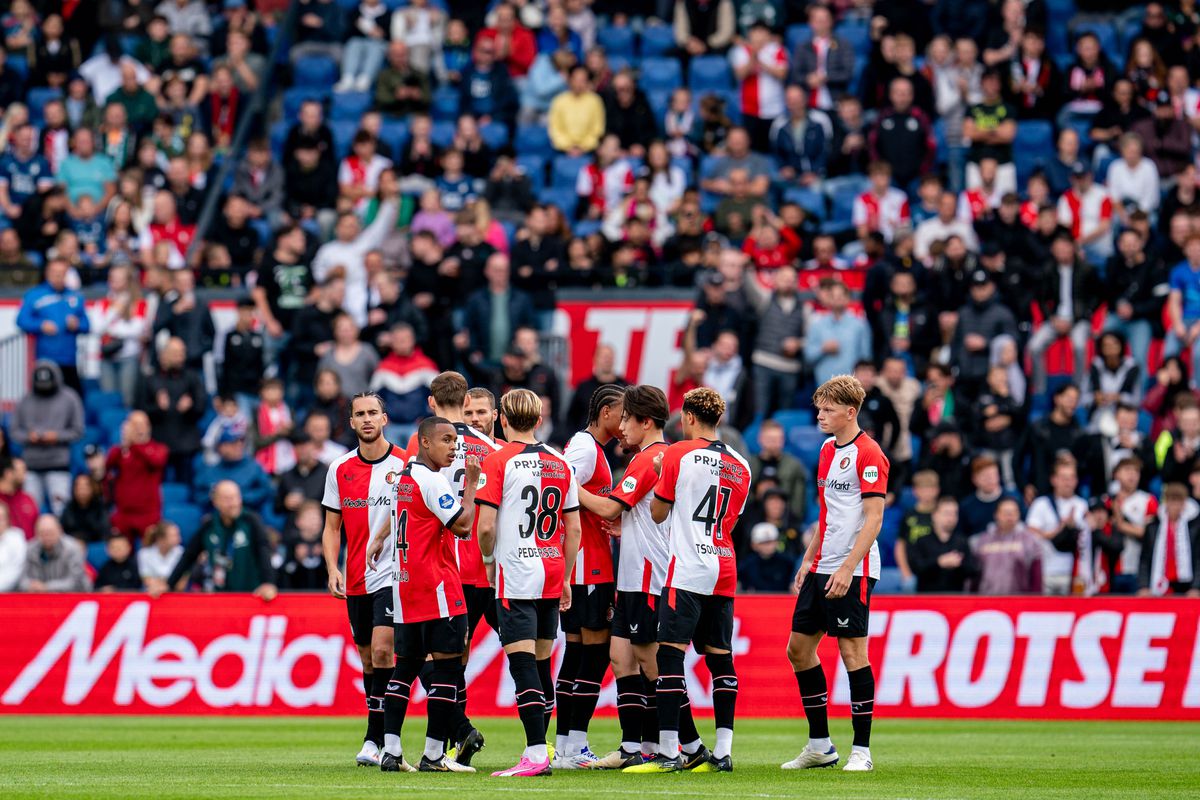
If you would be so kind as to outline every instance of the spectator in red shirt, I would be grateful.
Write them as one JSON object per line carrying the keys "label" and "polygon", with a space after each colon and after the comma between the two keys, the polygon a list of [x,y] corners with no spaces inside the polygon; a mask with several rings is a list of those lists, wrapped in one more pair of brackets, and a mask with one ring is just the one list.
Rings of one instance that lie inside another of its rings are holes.
{"label": "spectator in red shirt", "polygon": [[28,541],[34,537],[34,528],[39,511],[36,503],[30,495],[23,490],[26,471],[24,462],[20,459],[4,459],[0,464],[0,501],[8,507],[11,526],[21,529]]}
{"label": "spectator in red shirt", "polygon": [[522,78],[527,74],[537,54],[537,45],[533,32],[517,23],[516,13],[511,5],[504,3],[495,8],[495,23],[493,27],[483,29],[476,38],[476,42],[489,41],[494,43],[497,60],[505,64],[513,78]]}
{"label": "spectator in red shirt", "polygon": [[120,444],[110,450],[107,459],[108,481],[115,509],[111,519],[113,528],[131,539],[140,539],[148,527],[161,520],[161,487],[168,458],[168,449],[166,445],[151,440],[151,424],[145,412],[133,411],[122,426]]}

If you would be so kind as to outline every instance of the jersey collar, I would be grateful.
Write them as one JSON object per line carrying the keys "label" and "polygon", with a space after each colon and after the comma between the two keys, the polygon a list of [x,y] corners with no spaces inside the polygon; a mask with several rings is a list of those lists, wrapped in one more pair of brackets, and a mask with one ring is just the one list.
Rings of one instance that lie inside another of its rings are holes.
{"label": "jersey collar", "polygon": [[835,449],[841,449],[849,446],[855,443],[857,439],[864,435],[865,431],[861,430],[849,441],[844,444],[837,444],[836,439],[835,440]]}
{"label": "jersey collar", "polygon": [[361,451],[361,448],[356,448],[356,453],[359,460],[368,465],[373,465],[381,463],[394,453],[395,446],[386,440],[384,440],[388,445],[388,446],[384,453],[380,458],[373,460],[368,459],[364,457]]}

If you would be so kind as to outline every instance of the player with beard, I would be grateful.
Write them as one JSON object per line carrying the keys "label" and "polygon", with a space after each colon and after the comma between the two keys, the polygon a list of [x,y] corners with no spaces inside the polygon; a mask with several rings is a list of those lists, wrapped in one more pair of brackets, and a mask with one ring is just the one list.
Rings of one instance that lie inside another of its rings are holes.
{"label": "player with beard", "polygon": [[[334,597],[346,600],[352,636],[363,663],[363,683],[367,701],[368,718],[367,733],[356,761],[360,766],[379,766],[384,734],[384,699],[394,666],[391,577],[393,567],[389,560],[373,566],[367,559],[367,548],[373,532],[386,524],[390,516],[393,483],[406,464],[403,452],[382,436],[389,419],[380,396],[367,392],[356,395],[351,402],[350,425],[357,437],[358,446],[329,465],[322,504],[327,512],[322,542],[328,577],[328,588]],[[345,574],[338,568],[343,536],[346,544]]]}
{"label": "player with beard", "polygon": [[[566,769],[587,768],[599,760],[587,745],[587,733],[609,662],[609,643],[615,591],[609,525],[603,518],[584,509],[580,511],[581,541],[573,572],[569,578],[572,588],[572,607],[562,614],[561,623],[566,641],[556,685],[557,707],[557,728],[554,767]],[[612,475],[604,447],[620,434],[624,390],[613,384],[596,389],[589,401],[588,427],[574,435],[567,445],[563,455],[574,470],[579,488],[604,498],[612,491]]]}
{"label": "player with beard", "polygon": [[394,566],[393,597],[396,667],[386,695],[384,748],[380,766],[383,771],[400,771],[402,763],[401,734],[412,684],[426,662],[431,666],[428,694],[426,743],[419,770],[423,772],[475,772],[474,768],[451,759],[443,747],[459,718],[456,691],[462,680],[462,656],[466,640],[466,602],[463,596],[456,552],[456,540],[469,539],[475,519],[474,499],[481,465],[475,454],[461,457],[463,468],[461,500],[445,473],[459,457],[460,441],[456,426],[445,418],[435,416],[424,419],[417,429],[416,454],[394,480],[395,511],[378,529],[367,550],[368,563],[374,565],[390,541],[395,548],[386,558]]}
{"label": "player with beard", "polygon": [[476,387],[468,390],[463,409],[463,416],[466,423],[498,443],[503,441],[502,431],[495,431],[495,425],[498,415],[495,397],[491,391],[485,388]]}

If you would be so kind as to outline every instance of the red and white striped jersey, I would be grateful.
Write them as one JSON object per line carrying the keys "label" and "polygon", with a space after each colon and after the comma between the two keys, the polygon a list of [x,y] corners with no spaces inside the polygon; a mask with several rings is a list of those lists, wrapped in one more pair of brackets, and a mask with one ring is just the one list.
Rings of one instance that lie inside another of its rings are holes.
{"label": "red and white striped jersey", "polygon": [[653,464],[655,458],[668,448],[663,441],[648,446],[635,454],[625,472],[621,483],[613,489],[610,497],[625,508],[621,520],[620,555],[615,589],[622,592],[642,592],[657,596],[664,585],[668,560],[668,523],[655,523],[651,515],[652,493],[659,479]]}
{"label": "red and white striped jersey", "polygon": [[618,160],[602,170],[594,161],[580,171],[576,183],[576,195],[587,198],[589,205],[604,213],[618,206],[626,194],[633,189],[634,174],[629,165],[623,160]]}
{"label": "red and white striped jersey", "polygon": [[[1143,490],[1136,490],[1124,499],[1120,506],[1111,509],[1114,515],[1118,513],[1133,525],[1144,526],[1150,523],[1159,513],[1159,503],[1155,496]],[[1141,541],[1133,536],[1126,536],[1118,568],[1119,574],[1137,574],[1141,555]]]}
{"label": "red and white striped jersey", "polygon": [[887,242],[891,242],[898,229],[909,226],[911,222],[911,214],[907,194],[894,187],[889,187],[883,197],[879,197],[869,191],[860,194],[854,201],[852,212],[852,221],[855,226],[866,226],[869,230],[881,232]]}
{"label": "red and white striped jersey", "polygon": [[[394,564],[390,559],[382,560],[374,570],[367,565],[366,551],[373,534],[391,518],[395,484],[405,466],[403,450],[391,444],[385,455],[374,463],[364,459],[357,448],[335,460],[329,465],[322,504],[329,511],[340,514],[347,548],[346,567],[346,591],[348,595],[370,594],[390,586]],[[383,552],[392,553],[394,548],[394,531]]]}
{"label": "red and white striped jersey", "polygon": [[[810,571],[821,574],[833,574],[843,565],[854,546],[864,522],[863,498],[886,496],[890,463],[876,442],[864,432],[860,432],[854,439],[839,447],[832,436],[823,443],[819,456],[817,478],[817,494],[819,506],[819,544]],[[868,557],[862,561],[861,576],[878,579],[880,572],[880,559],[878,545],[876,541],[872,546]]]}
{"label": "red and white striped jersey", "polygon": [[1061,224],[1069,228],[1072,235],[1077,241],[1097,230],[1103,222],[1111,220],[1113,213],[1111,195],[1101,186],[1094,183],[1081,197],[1073,187],[1066,191],[1060,198],[1058,204],[1058,217]]}
{"label": "red and white striped jersey", "polygon": [[[610,540],[602,517],[580,508],[580,519],[582,532],[580,546],[570,583],[588,585],[613,582],[613,566]],[[593,435],[585,430],[575,434],[566,446],[563,455],[574,470],[577,484],[592,493],[601,496],[609,496],[612,490],[612,473],[603,449]]]}
{"label": "red and white striped jersey", "polygon": [[746,459],[719,440],[695,439],[670,445],[664,454],[661,476],[655,488],[655,497],[673,505],[667,521],[669,529],[668,562],[665,586],[705,595],[734,596],[736,589],[736,560],[732,532],[745,506],[751,485],[751,470]]}
{"label": "red and white striped jersey", "polygon": [[566,513],[578,510],[578,489],[571,467],[561,455],[541,443],[510,442],[486,458],[483,465],[475,502],[497,508],[495,549],[497,598],[502,600],[558,598],[562,595],[565,567],[565,529],[563,518]]}
{"label": "red and white striped jersey", "polygon": [[395,567],[393,590],[393,614],[395,623],[414,623],[466,614],[466,608],[455,556],[454,535],[447,529],[464,511],[449,481],[442,472],[432,470],[419,460],[413,460],[405,467],[395,484],[396,498],[394,513]]}
{"label": "red and white striped jersey", "polygon": [[742,80],[740,88],[742,114],[756,118],[772,120],[785,114],[784,81],[766,72],[764,68],[787,67],[789,60],[785,48],[776,42],[769,42],[757,52],[757,57],[746,45],[735,45],[729,52],[730,63],[734,70],[749,65],[756,56],[760,67]]}
{"label": "red and white striped jersey", "polygon": [[[454,426],[457,434],[457,441],[453,462],[441,471],[456,492],[456,497],[461,500],[464,491],[465,457],[473,455],[481,462],[500,447],[491,438],[462,422],[455,422]],[[476,525],[473,525],[470,537],[456,540],[455,548],[459,575],[463,585],[487,588],[489,584],[476,537]],[[415,431],[410,438],[406,451],[409,460],[417,456],[418,448]]]}
{"label": "red and white striped jersey", "polygon": [[984,218],[990,210],[998,208],[1003,194],[997,188],[990,194],[986,192],[984,188],[980,187],[962,191],[959,196],[957,215],[959,219],[969,223],[978,221]]}

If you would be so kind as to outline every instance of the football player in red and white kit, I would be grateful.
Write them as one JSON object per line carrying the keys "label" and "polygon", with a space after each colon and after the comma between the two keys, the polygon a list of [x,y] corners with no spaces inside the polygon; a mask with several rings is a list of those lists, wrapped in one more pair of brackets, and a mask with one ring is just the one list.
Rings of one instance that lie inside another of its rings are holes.
{"label": "football player in red and white kit", "polygon": [[[448,419],[458,435],[452,462],[441,470],[460,499],[464,496],[465,458],[473,457],[481,461],[500,448],[490,437],[464,423],[463,409],[468,387],[465,377],[455,371],[446,371],[435,377],[430,385],[429,406],[435,416]],[[463,652],[464,667],[469,656],[469,644],[481,618],[486,618],[491,627],[496,628],[494,591],[490,588],[477,543],[472,531],[455,542],[457,566],[467,610],[467,640]],[[484,736],[471,723],[466,713],[467,697],[465,673],[460,672],[457,697],[460,714],[452,734],[452,758],[461,764],[470,765],[472,758],[484,745]],[[418,432],[414,433],[405,450],[411,460],[419,451]],[[422,681],[427,682],[427,675],[423,674]]]}
{"label": "football player in red and white kit", "polygon": [[717,391],[705,387],[691,390],[684,395],[681,419],[685,441],[677,442],[656,458],[661,470],[650,511],[655,523],[669,522],[667,573],[658,608],[657,699],[660,732],[659,751],[649,762],[625,768],[624,772],[645,773],[673,772],[683,769],[687,762],[680,753],[680,708],[687,689],[684,674],[684,653],[690,642],[702,653],[712,678],[716,741],[712,755],[693,770],[703,772],[732,772],[731,753],[737,684],[732,653],[733,603],[736,590],[736,560],[732,532],[745,506],[751,484],[751,470],[745,458],[718,439],[717,427],[727,407]]}
{"label": "football player in red and white kit", "polygon": [[428,694],[426,743],[419,770],[425,772],[475,772],[474,768],[449,758],[443,748],[458,718],[456,692],[463,666],[461,658],[466,638],[466,606],[458,570],[454,539],[469,537],[475,520],[474,496],[481,465],[474,455],[463,459],[466,487],[461,500],[443,471],[454,463],[459,437],[454,425],[443,417],[427,417],[417,429],[416,453],[394,481],[395,511],[376,532],[367,551],[368,561],[374,565],[389,543],[394,544],[385,561],[393,566],[393,599],[396,662],[393,677],[387,689],[385,742],[380,766],[383,771],[402,771],[404,764],[400,737],[412,685],[428,659],[431,666]]}
{"label": "football player in red and white kit", "polygon": [[[644,763],[643,752],[656,752],[658,731],[657,709],[654,682],[657,678],[657,603],[666,576],[668,528],[651,517],[653,491],[659,477],[654,462],[667,448],[662,432],[669,414],[668,399],[659,387],[640,385],[625,389],[621,425],[622,447],[637,450],[619,483],[607,498],[580,488],[580,502],[584,510],[609,520],[620,520],[620,554],[616,586],[617,591],[609,654],[617,687],[617,708],[621,732],[621,747],[590,766],[596,769],[618,769]],[[687,770],[707,762],[710,753],[703,745],[692,718],[690,705],[685,694],[680,716],[680,740]]]}
{"label": "football player in red and white kit", "polygon": [[812,395],[820,429],[831,436],[822,445],[818,461],[817,488],[819,508],[818,534],[812,538],[794,582],[797,595],[787,653],[793,668],[809,726],[809,743],[795,759],[782,765],[785,770],[834,766],[840,759],[829,737],[827,717],[827,680],[816,651],[824,634],[836,637],[849,680],[854,741],[845,771],[872,771],[869,743],[874,697],[874,677],[868,660],[869,604],[871,591],[880,574],[880,557],[876,540],[881,529],[890,465],[878,444],[861,430],[857,418],[866,393],[860,381],[844,374],[829,379]]}
{"label": "football player in red and white kit", "polygon": [[[561,625],[567,639],[556,682],[557,729],[553,767],[568,769],[588,768],[597,758],[588,747],[587,734],[609,661],[609,641],[615,591],[611,543],[607,521],[583,508],[580,512],[581,541],[573,572],[569,577],[572,591],[572,606],[561,615]],[[562,453],[574,470],[580,488],[605,497],[612,491],[612,475],[604,447],[620,434],[624,388],[611,384],[598,387],[589,400],[589,426],[573,436]]]}
{"label": "football player in red and white kit", "polygon": [[[389,421],[381,399],[373,393],[363,393],[352,399],[350,424],[358,439],[358,448],[330,463],[323,500],[326,516],[323,538],[323,551],[328,573],[328,588],[335,598],[346,599],[352,635],[363,662],[363,682],[367,700],[368,724],[366,738],[356,760],[362,766],[378,766],[384,733],[384,697],[394,662],[392,621],[391,566],[385,563],[376,568],[367,563],[366,551],[373,532],[389,519],[393,482],[406,463],[401,450],[385,439],[382,432]],[[345,575],[338,566],[343,534],[346,541]]]}
{"label": "football player in red and white kit", "polygon": [[495,396],[490,390],[480,387],[474,387],[467,391],[462,413],[466,423],[498,443],[502,442],[501,432],[496,432],[494,428],[498,415]]}
{"label": "football player in red and white kit", "polygon": [[477,533],[484,564],[494,570],[500,640],[509,661],[510,672],[515,685],[518,712],[525,730],[527,745],[518,764],[493,776],[506,777],[549,774],[551,770],[545,736],[554,693],[550,667],[551,648],[558,632],[558,612],[570,608],[573,594],[566,578],[572,570],[580,542],[577,484],[570,466],[563,457],[535,439],[534,432],[542,417],[542,400],[530,390],[516,388],[501,398],[501,422],[510,441],[484,461],[475,502],[479,505]]}

